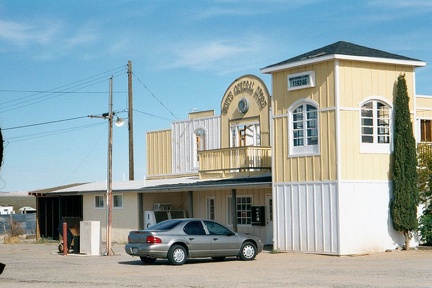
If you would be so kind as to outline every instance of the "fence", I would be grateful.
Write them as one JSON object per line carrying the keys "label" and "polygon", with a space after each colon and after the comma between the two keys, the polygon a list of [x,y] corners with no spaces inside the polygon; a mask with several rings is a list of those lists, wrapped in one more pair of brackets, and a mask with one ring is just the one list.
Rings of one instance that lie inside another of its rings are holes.
{"label": "fence", "polygon": [[36,233],[36,215],[35,213],[31,213],[29,214],[18,214],[0,215],[0,235],[2,235],[7,234],[10,230],[10,226],[11,220],[17,222],[21,224],[21,228],[24,230],[24,234],[31,235],[37,234]]}

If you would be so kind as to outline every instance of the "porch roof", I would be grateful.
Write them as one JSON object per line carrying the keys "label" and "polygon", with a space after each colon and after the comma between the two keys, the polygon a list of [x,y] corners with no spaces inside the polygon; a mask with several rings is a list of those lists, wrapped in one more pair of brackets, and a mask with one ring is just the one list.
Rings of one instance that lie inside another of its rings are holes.
{"label": "porch roof", "polygon": [[[187,177],[150,180],[118,181],[114,181],[112,184],[112,191],[115,193],[121,193],[136,192],[134,193],[171,192],[198,191],[202,190],[231,189],[267,187],[271,189],[272,183],[272,179],[270,174],[264,174],[264,175],[241,178],[234,178],[211,180],[201,180],[197,177]],[[106,181],[98,181],[75,186],[42,193],[31,194],[35,196],[52,196],[81,195],[91,193],[97,193],[106,192],[107,188],[107,184]]]}

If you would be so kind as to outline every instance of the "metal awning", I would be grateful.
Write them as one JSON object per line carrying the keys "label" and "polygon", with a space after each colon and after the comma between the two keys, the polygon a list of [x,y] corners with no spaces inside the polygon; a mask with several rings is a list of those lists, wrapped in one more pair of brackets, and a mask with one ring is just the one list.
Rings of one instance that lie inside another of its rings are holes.
{"label": "metal awning", "polygon": [[[235,178],[208,180],[202,180],[197,177],[189,177],[171,178],[152,180],[116,181],[112,183],[112,187],[113,193],[129,193],[133,192],[138,193],[152,193],[175,192],[196,191],[222,189],[263,188],[272,188],[272,179],[270,174],[264,174],[264,175],[239,178]],[[82,195],[92,193],[105,193],[107,190],[107,185],[105,181],[98,182],[94,182],[41,193],[28,193],[34,196],[59,196]]]}

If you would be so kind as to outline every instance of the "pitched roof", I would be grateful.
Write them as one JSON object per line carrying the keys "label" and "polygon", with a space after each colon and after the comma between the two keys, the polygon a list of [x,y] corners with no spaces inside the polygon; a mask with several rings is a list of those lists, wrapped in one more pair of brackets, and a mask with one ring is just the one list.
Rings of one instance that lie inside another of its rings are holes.
{"label": "pitched roof", "polygon": [[[399,62],[414,66],[425,66],[425,62],[420,60],[371,48],[343,41],[341,41],[310,51],[283,61],[275,64],[273,64],[261,69],[261,72],[268,73],[279,69],[276,68],[289,68],[283,66],[297,66],[306,64],[309,62],[316,62],[325,61],[334,58],[350,59],[354,60],[359,57],[365,62],[368,58],[375,59],[375,62]],[[328,57],[338,55],[340,57]]]}

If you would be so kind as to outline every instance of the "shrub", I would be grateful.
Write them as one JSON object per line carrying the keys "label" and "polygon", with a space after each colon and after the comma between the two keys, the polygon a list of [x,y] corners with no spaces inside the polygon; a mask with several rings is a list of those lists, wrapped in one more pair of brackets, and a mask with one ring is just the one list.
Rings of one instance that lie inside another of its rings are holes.
{"label": "shrub", "polygon": [[428,246],[432,246],[432,207],[428,207],[428,209],[425,209],[419,219],[419,225],[420,239],[423,244]]}

